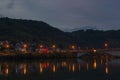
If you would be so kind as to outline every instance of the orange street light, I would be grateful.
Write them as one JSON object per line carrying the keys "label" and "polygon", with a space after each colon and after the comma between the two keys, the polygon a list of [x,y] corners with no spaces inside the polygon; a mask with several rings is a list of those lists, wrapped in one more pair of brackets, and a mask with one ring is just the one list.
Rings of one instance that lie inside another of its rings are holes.
{"label": "orange street light", "polygon": [[10,48],[10,45],[8,44],[6,44],[6,48]]}
{"label": "orange street light", "polygon": [[75,45],[72,45],[71,48],[74,49],[75,49]]}
{"label": "orange street light", "polygon": [[57,45],[52,45],[52,49],[53,47],[55,50],[56,46]]}
{"label": "orange street light", "polygon": [[43,48],[43,45],[40,45],[40,48]]}
{"label": "orange street light", "polygon": [[97,51],[98,50],[94,49],[93,52],[96,53]]}
{"label": "orange street light", "polygon": [[94,59],[93,66],[94,69],[98,68],[97,67],[97,63],[96,59]]}
{"label": "orange street light", "polygon": [[27,48],[27,44],[24,44],[23,47],[26,48]]}
{"label": "orange street light", "polygon": [[103,45],[106,47],[108,47],[108,44],[106,43]]}

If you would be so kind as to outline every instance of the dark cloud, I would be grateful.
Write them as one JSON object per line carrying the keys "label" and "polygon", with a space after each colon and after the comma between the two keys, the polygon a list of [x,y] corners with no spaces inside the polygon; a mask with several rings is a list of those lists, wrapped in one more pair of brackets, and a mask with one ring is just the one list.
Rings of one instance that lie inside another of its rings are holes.
{"label": "dark cloud", "polygon": [[[0,3],[0,13],[1,15],[10,17],[15,18],[33,19],[37,20],[41,20],[46,22],[52,25],[61,29],[65,29],[69,28],[71,29],[75,28],[79,28],[83,26],[96,26],[97,29],[119,29],[120,23],[120,9],[119,11],[120,4],[119,6],[120,0],[0,0],[3,3]],[[80,27],[77,27],[78,26]]]}
{"label": "dark cloud", "polygon": [[7,8],[9,8],[9,9],[14,7],[15,3],[15,0],[11,0],[11,2],[7,4]]}

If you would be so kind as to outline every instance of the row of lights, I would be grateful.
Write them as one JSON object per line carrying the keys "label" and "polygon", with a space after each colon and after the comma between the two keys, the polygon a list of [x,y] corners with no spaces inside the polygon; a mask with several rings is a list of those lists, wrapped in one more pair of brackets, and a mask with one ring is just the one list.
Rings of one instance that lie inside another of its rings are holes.
{"label": "row of lights", "polygon": [[[26,48],[29,46],[27,44],[23,44],[23,48],[27,49]],[[77,46],[73,45],[72,44],[71,49],[75,49],[76,47]],[[105,48],[108,48],[108,44],[106,43],[104,44]],[[6,48],[10,48],[10,45],[8,44],[5,45]],[[55,49],[56,47],[55,43],[53,46],[52,44],[52,48]],[[39,45],[40,49],[41,48],[45,47],[43,45]]]}
{"label": "row of lights", "polygon": [[[28,46],[29,45],[25,44],[24,43],[23,48],[27,48]],[[43,45],[39,45],[40,49],[41,48],[45,47]],[[53,47],[55,50],[56,46],[57,45],[52,45],[52,49]]]}

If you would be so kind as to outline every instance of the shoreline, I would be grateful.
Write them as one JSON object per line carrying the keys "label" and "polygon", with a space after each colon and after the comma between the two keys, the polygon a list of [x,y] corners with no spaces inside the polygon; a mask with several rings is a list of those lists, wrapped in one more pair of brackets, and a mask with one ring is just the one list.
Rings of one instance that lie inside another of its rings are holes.
{"label": "shoreline", "polygon": [[81,56],[78,56],[77,53],[41,53],[43,54],[37,53],[39,54],[28,53],[22,54],[24,53],[18,54],[12,54],[14,53],[7,55],[9,54],[5,55],[0,55],[0,61],[8,61],[10,60],[13,61],[11,60],[15,61],[30,60],[40,60],[55,59],[73,59],[77,58],[82,59],[90,59],[102,57],[104,58],[115,59],[120,58],[120,56],[114,56],[110,54],[106,53],[102,53],[98,52],[100,53],[87,53]]}
{"label": "shoreline", "polygon": [[69,58],[67,59],[71,58],[69,59],[73,58],[77,58],[77,54],[73,53],[50,53],[40,54],[36,54],[29,53],[25,54],[21,54],[7,55],[0,55],[0,61],[3,60],[40,60],[44,59],[42,60],[47,59],[64,59]]}

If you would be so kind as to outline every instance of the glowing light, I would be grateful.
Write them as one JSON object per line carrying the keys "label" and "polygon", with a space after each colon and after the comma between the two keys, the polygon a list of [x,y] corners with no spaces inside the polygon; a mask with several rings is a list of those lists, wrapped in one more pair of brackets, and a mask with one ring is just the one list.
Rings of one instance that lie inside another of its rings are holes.
{"label": "glowing light", "polygon": [[5,70],[5,74],[8,75],[9,73],[9,69],[7,67]]}
{"label": "glowing light", "polygon": [[93,49],[93,52],[96,53],[98,51],[95,49]]}
{"label": "glowing light", "polygon": [[9,68],[8,67],[10,66],[6,65],[5,74],[8,75],[9,73]]}
{"label": "glowing light", "polygon": [[93,47],[93,52],[96,53],[98,51],[94,48]]}
{"label": "glowing light", "polygon": [[24,75],[26,75],[27,71],[26,67],[26,63],[24,66]]}
{"label": "glowing light", "polygon": [[55,50],[56,46],[57,45],[52,45],[52,49],[53,47]]}
{"label": "glowing light", "polygon": [[9,48],[11,46],[8,44],[6,44],[6,48]]}
{"label": "glowing light", "polygon": [[27,48],[27,44],[24,44],[23,47],[26,48]]}
{"label": "glowing light", "polygon": [[40,45],[40,48],[43,48],[43,45]]}
{"label": "glowing light", "polygon": [[109,44],[105,43],[104,46],[107,47],[108,45]]}
{"label": "glowing light", "polygon": [[103,64],[103,61],[101,57],[100,63]]}
{"label": "glowing light", "polygon": [[66,62],[62,62],[62,67],[66,67],[67,65],[67,63]]}
{"label": "glowing light", "polygon": [[42,64],[40,64],[40,73],[44,72],[43,71]]}
{"label": "glowing light", "polygon": [[96,69],[97,67],[97,63],[95,58],[93,65],[93,68]]}
{"label": "glowing light", "polygon": [[53,67],[53,72],[56,72],[56,68],[54,64]]}
{"label": "glowing light", "polygon": [[47,48],[44,48],[43,51],[45,53],[47,53],[48,49],[47,51]]}
{"label": "glowing light", "polygon": [[43,71],[42,67],[40,67],[40,73],[44,72]]}
{"label": "glowing light", "polygon": [[75,65],[73,63],[72,68],[73,73],[75,70]]}
{"label": "glowing light", "polygon": [[73,49],[75,49],[75,46],[73,45],[70,47]]}
{"label": "glowing light", "polygon": [[108,66],[106,66],[105,71],[107,75],[109,72]]}
{"label": "glowing light", "polygon": [[46,67],[47,69],[47,64],[46,63],[43,64],[45,69]]}
{"label": "glowing light", "polygon": [[88,71],[89,68],[89,64],[87,62],[86,67]]}

